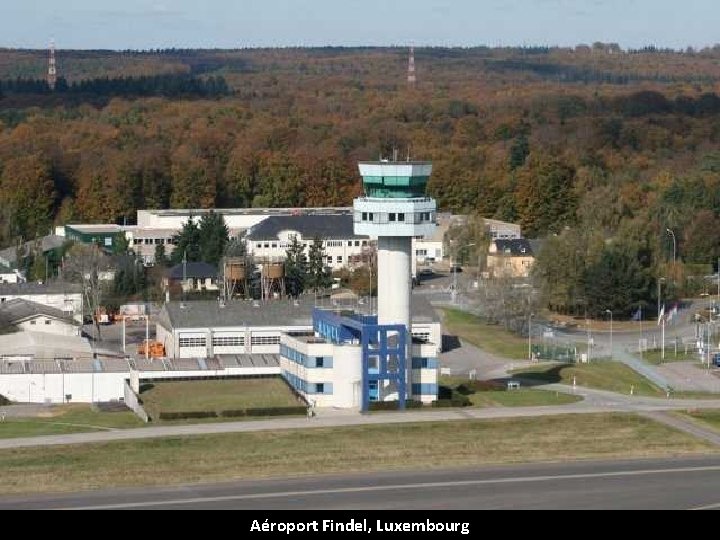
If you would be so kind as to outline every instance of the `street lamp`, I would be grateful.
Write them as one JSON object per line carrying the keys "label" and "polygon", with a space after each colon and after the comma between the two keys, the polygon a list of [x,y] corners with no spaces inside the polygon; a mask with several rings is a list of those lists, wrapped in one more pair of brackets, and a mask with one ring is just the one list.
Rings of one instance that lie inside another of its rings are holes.
{"label": "street lamp", "polygon": [[476,245],[477,244],[473,243],[462,246],[456,250],[456,259],[454,265],[451,259],[451,265],[453,274],[452,297],[452,304],[456,304],[457,296],[457,253],[460,253],[464,249],[468,247],[472,247]]}
{"label": "street lamp", "polygon": [[531,312],[529,315],[528,337],[528,358],[531,362],[532,360],[532,347],[531,343],[532,331],[532,319],[533,315]]}
{"label": "street lamp", "polygon": [[666,227],[666,232],[672,236],[673,242],[673,265],[675,265],[676,259],[676,239],[675,234],[671,229],[667,228]]}
{"label": "street lamp", "polygon": [[604,311],[610,315],[610,358],[612,361],[613,357],[613,313],[611,310],[607,309]]}
{"label": "street lamp", "polygon": [[659,317],[661,306],[661,284],[665,282],[667,280],[664,278],[658,278],[657,283],[657,309],[658,317]]}

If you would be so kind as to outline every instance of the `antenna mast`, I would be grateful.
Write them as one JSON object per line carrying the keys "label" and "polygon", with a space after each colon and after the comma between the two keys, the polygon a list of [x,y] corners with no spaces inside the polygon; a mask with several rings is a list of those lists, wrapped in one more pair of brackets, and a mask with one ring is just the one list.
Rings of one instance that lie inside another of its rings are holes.
{"label": "antenna mast", "polygon": [[54,40],[51,40],[49,48],[49,58],[47,78],[47,83],[51,91],[55,90],[57,79],[57,74],[55,52],[55,45]]}
{"label": "antenna mast", "polygon": [[411,45],[410,50],[408,66],[408,84],[411,86],[415,86],[416,82],[416,73],[415,64],[414,47]]}

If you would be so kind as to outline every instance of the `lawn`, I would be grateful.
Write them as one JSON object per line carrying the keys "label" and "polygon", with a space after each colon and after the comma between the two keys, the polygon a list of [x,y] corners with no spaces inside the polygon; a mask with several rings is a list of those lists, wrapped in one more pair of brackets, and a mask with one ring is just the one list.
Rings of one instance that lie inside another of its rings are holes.
{"label": "lawn", "polygon": [[[533,406],[562,405],[581,401],[583,397],[558,392],[527,388],[522,388],[510,391],[503,388],[476,391],[468,394],[469,386],[472,382],[459,377],[442,376],[439,381],[441,386],[445,386],[451,389],[454,395],[465,395],[470,401],[473,407],[518,407]],[[466,390],[457,391],[459,386],[465,386]]]}
{"label": "lawn", "polygon": [[453,309],[443,309],[444,316],[443,320],[446,332],[472,344],[490,353],[511,359],[528,359],[528,344],[527,339],[516,335],[499,326],[486,324],[477,316]]}
{"label": "lawn", "polygon": [[4,422],[0,423],[0,438],[30,437],[35,436],[97,431],[105,429],[116,429],[140,427],[145,425],[135,414],[128,410],[113,412],[105,412],[91,409],[91,405],[77,404],[50,406],[36,416],[28,417],[8,417]]}
{"label": "lawn", "polygon": [[546,384],[552,383],[573,384],[573,378],[577,385],[595,389],[606,390],[629,395],[632,386],[636,395],[662,397],[667,394],[648,380],[620,362],[604,361],[597,361],[585,364],[553,364],[521,369],[513,371],[514,376],[529,383]]}
{"label": "lawn", "polygon": [[689,411],[683,414],[700,423],[708,425],[708,426],[717,430],[720,430],[720,410],[696,410],[694,411]]}
{"label": "lawn", "polygon": [[281,378],[260,378],[252,379],[163,382],[146,385],[141,389],[140,396],[147,411],[154,417],[151,411],[175,412],[184,411],[216,411],[249,408],[278,407],[288,407],[302,405]]}
{"label": "lawn", "polygon": [[[665,349],[665,357],[663,360],[661,350],[652,350],[643,352],[642,359],[647,362],[656,365],[660,365],[664,363],[675,362],[686,362],[690,361],[699,362],[699,358],[696,352],[692,352],[686,355],[684,351],[680,350],[676,357],[674,349],[675,348],[669,347]],[[640,353],[634,354],[640,359]]]}
{"label": "lawn", "polygon": [[5,493],[63,491],[110,487],[223,481],[274,476],[321,474],[377,470],[441,468],[502,463],[591,459],[674,456],[715,452],[716,448],[709,443],[639,416],[628,414],[594,414],[577,416],[481,420],[344,427],[167,438],[96,444],[30,448],[0,451],[0,492]]}

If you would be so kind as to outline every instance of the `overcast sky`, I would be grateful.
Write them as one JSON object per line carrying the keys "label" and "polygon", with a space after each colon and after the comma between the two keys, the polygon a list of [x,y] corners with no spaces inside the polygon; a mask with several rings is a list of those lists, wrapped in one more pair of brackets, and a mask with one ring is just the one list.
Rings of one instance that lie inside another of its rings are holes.
{"label": "overcast sky", "polygon": [[651,44],[671,48],[700,47],[720,42],[720,0],[346,0],[0,0],[0,47],[43,48],[53,37],[59,48],[81,48],[138,49],[176,47],[210,47],[233,48],[277,46],[371,45],[463,46],[484,45],[572,45],[597,41],[616,42],[625,48],[636,48]]}

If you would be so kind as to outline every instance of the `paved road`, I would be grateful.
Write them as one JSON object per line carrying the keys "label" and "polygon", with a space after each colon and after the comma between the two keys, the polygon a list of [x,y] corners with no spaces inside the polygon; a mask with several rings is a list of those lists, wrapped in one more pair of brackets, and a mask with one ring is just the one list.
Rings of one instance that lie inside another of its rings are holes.
{"label": "paved road", "polygon": [[[0,509],[241,509],[245,510],[314,509],[318,510],[405,509],[687,509],[720,508],[720,457],[653,460],[582,462],[477,468],[431,471],[392,472],[212,484],[166,488],[125,489],[61,495],[49,495],[18,498],[0,498]],[[416,516],[422,521],[431,516]]]}
{"label": "paved road", "polygon": [[22,438],[0,439],[0,450],[26,447],[90,443],[189,435],[200,435],[271,430],[298,429],[417,422],[550,416],[554,415],[620,412],[644,412],[695,409],[720,409],[720,400],[688,400],[633,397],[601,391],[557,385],[547,385],[547,389],[562,392],[574,392],[586,398],[581,402],[567,405],[557,406],[431,410],[412,410],[404,412],[391,412],[363,415],[347,411],[319,410],[317,418],[298,417],[240,422],[148,427],[143,428]]}

